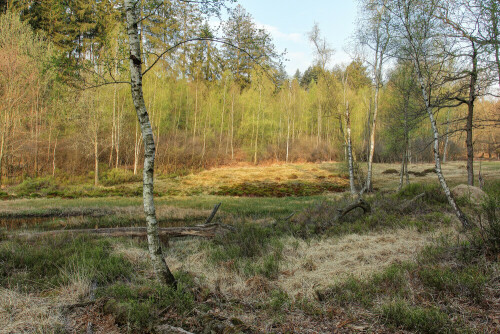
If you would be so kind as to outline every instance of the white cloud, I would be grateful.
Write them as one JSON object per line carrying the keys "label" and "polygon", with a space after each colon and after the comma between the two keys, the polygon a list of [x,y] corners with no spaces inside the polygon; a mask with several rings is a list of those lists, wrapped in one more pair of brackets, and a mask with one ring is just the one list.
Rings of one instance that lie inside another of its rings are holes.
{"label": "white cloud", "polygon": [[257,27],[264,29],[270,33],[276,40],[280,40],[300,44],[306,43],[306,42],[304,34],[293,32],[295,33],[285,33],[279,30],[279,28],[268,24],[257,23]]}

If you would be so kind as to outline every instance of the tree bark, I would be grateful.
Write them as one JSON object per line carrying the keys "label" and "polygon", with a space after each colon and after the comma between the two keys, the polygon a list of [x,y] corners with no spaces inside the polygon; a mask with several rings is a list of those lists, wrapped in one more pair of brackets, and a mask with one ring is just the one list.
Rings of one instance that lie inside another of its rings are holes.
{"label": "tree bark", "polygon": [[149,253],[152,261],[155,274],[158,280],[163,283],[174,286],[176,285],[176,281],[165,261],[163,255],[160,240],[153,196],[154,178],[155,144],[151,125],[144,101],[142,86],[142,74],[141,43],[138,32],[139,2],[132,0],[125,0],[125,6],[127,26],[127,33],[129,38],[130,56],[131,88],[132,97],[141,129],[145,149],[143,175],[143,199],[147,225],[147,234]]}

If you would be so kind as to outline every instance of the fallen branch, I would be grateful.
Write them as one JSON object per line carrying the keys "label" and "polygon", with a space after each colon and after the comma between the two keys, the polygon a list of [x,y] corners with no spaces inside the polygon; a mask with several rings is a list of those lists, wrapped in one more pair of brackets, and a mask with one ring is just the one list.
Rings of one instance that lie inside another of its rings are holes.
{"label": "fallen branch", "polygon": [[339,221],[344,217],[350,212],[357,208],[361,208],[363,210],[364,214],[371,212],[371,208],[370,204],[363,199],[364,198],[359,197],[356,202],[353,203],[342,209],[338,209],[337,211],[338,213],[334,221]]}
{"label": "fallen branch", "polygon": [[403,210],[403,211],[408,209],[409,207],[414,205],[419,199],[424,197],[425,196],[425,192],[416,196],[412,199],[407,201],[401,205],[400,209]]}
{"label": "fallen branch", "polygon": [[205,225],[209,225],[215,216],[220,207],[222,203],[219,203],[215,205],[213,210],[211,214],[207,219],[205,222]]}
{"label": "fallen branch", "polygon": [[[32,237],[54,236],[64,234],[70,234],[74,235],[81,234],[91,234],[112,237],[147,237],[147,227],[127,227],[125,228],[111,228],[89,229],[58,230],[39,232],[26,232],[8,235],[9,238],[19,237],[34,238]],[[234,227],[218,224],[212,224],[208,225],[200,225],[189,227],[181,227],[159,228],[159,235],[169,237],[197,237],[212,238],[219,234],[222,234],[234,229]]]}

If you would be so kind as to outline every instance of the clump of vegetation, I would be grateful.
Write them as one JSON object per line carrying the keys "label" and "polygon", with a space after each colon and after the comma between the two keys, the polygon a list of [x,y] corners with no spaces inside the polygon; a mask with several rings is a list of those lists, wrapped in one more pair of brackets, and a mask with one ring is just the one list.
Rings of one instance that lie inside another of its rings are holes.
{"label": "clump of vegetation", "polygon": [[262,197],[277,197],[300,196],[310,196],[324,193],[325,192],[341,192],[345,190],[345,186],[336,183],[326,182],[315,183],[307,182],[290,182],[286,183],[266,182],[244,182],[239,184],[219,187],[219,190],[212,192],[213,195],[228,196]]}
{"label": "clump of vegetation", "polygon": [[128,183],[133,182],[139,182],[143,179],[141,174],[135,174],[131,171],[124,169],[115,168],[108,171],[106,171],[100,175],[100,182],[105,186],[112,186],[120,184]]}
{"label": "clump of vegetation", "polygon": [[212,263],[237,271],[248,277],[256,275],[261,275],[270,278],[276,278],[280,268],[280,264],[283,257],[283,244],[280,239],[278,233],[269,227],[263,227],[256,225],[244,224],[238,230],[218,237],[212,242],[208,244],[209,252],[209,257]]}
{"label": "clump of vegetation", "polygon": [[383,319],[386,323],[408,330],[420,333],[456,333],[455,327],[447,314],[435,307],[430,307],[412,306],[407,302],[403,300],[397,300],[383,305],[380,312],[381,312]]}
{"label": "clump of vegetation", "polygon": [[42,178],[28,178],[18,185],[14,187],[14,192],[17,197],[35,197],[50,196],[53,194],[59,194],[60,190],[59,185],[53,177],[44,177]]}
{"label": "clump of vegetation", "polygon": [[133,265],[123,257],[112,253],[112,244],[110,240],[86,236],[81,236],[74,238],[70,236],[49,236],[29,241],[18,239],[3,241],[0,245],[0,285],[5,288],[18,288],[25,291],[37,291],[54,288],[69,283],[73,278],[84,277],[99,284],[106,284],[118,280],[130,279],[133,274]]}
{"label": "clump of vegetation", "polygon": [[388,169],[384,171],[383,170],[382,174],[399,174],[399,172],[395,169]]}
{"label": "clump of vegetation", "polygon": [[185,273],[178,273],[176,276],[178,286],[175,288],[157,283],[148,281],[132,283],[122,282],[118,282],[98,290],[97,297],[103,298],[105,301],[103,308],[104,313],[113,315],[117,324],[124,326],[134,331],[151,331],[162,313],[168,310],[176,314],[181,318],[193,310],[195,305],[195,296],[192,291],[195,287],[191,276]]}

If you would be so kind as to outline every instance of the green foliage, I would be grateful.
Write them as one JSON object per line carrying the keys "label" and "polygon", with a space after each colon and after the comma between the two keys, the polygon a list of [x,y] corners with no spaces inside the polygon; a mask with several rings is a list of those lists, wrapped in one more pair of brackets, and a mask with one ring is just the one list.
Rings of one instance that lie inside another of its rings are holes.
{"label": "green foliage", "polygon": [[54,178],[50,177],[45,177],[43,178],[28,178],[14,188],[15,193],[19,197],[35,197],[42,196],[42,194],[50,194],[59,193],[59,187]]}
{"label": "green foliage", "polygon": [[44,238],[39,238],[29,242],[19,239],[4,241],[0,244],[0,285],[6,288],[16,287],[28,291],[36,291],[54,288],[68,283],[73,279],[81,277],[97,282],[101,285],[122,279],[129,279],[133,274],[133,265],[123,257],[112,254],[112,245],[110,240],[86,236],[74,238],[70,236],[49,236]]}
{"label": "green foliage", "polygon": [[282,290],[278,289],[276,290],[271,291],[270,298],[268,303],[268,307],[274,312],[283,312],[288,308],[290,307],[291,302],[290,298],[286,292]]}
{"label": "green foliage", "polygon": [[400,192],[398,193],[398,197],[404,199],[411,199],[415,197],[420,194],[425,193],[425,201],[430,204],[447,204],[448,202],[446,196],[443,191],[441,187],[437,184],[413,183],[402,188]]}
{"label": "green foliage", "polygon": [[351,277],[343,282],[333,286],[321,293],[321,299],[330,300],[343,306],[352,305],[361,305],[365,307],[370,307],[374,305],[374,301],[381,296],[394,296],[403,297],[409,295],[409,289],[407,281],[407,273],[413,269],[414,265],[407,263],[405,264],[394,264],[367,280]]}
{"label": "green foliage", "polygon": [[183,272],[176,275],[178,285],[177,289],[164,285],[149,281],[138,284],[122,283],[116,283],[98,290],[97,296],[106,298],[106,302],[103,309],[105,313],[112,314],[115,318],[117,323],[121,325],[125,325],[134,331],[144,332],[145,331],[151,331],[158,320],[159,314],[167,309],[173,310],[181,317],[192,311],[195,306],[195,298],[191,291],[193,284],[191,277]]}
{"label": "green foliage", "polygon": [[434,307],[422,307],[409,305],[406,301],[400,300],[396,300],[396,301],[383,305],[381,309],[381,313],[384,320],[388,323],[404,329],[414,331],[420,333],[427,333],[431,334],[436,333],[455,333],[452,323],[447,314]]}
{"label": "green foliage", "polygon": [[275,231],[268,227],[261,227],[257,225],[244,224],[238,228],[238,230],[215,238],[213,242],[208,244],[210,260],[215,264],[239,271],[246,276],[262,275],[268,278],[275,278],[279,271],[282,258],[283,245]]}
{"label": "green foliage", "polygon": [[476,265],[471,265],[460,268],[444,267],[437,265],[433,266],[424,266],[418,270],[418,275],[420,280],[424,286],[433,289],[436,293],[449,294],[457,296],[466,296],[478,303],[483,300],[484,289],[489,277],[484,273],[484,269]]}
{"label": "green foliage", "polygon": [[134,175],[132,171],[121,169],[115,168],[100,174],[100,182],[105,186],[112,186],[127,183],[134,182],[138,182],[142,181],[142,175],[138,174]]}

